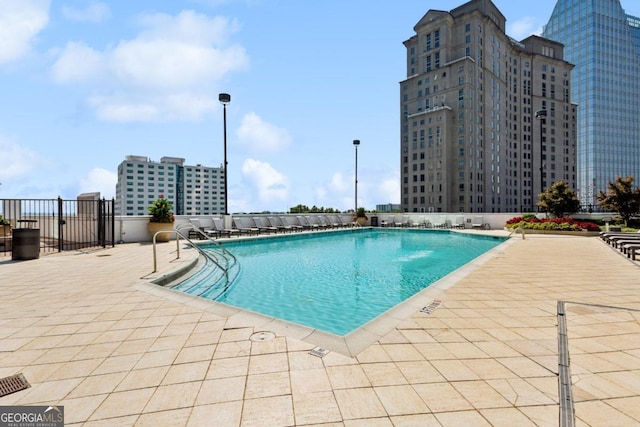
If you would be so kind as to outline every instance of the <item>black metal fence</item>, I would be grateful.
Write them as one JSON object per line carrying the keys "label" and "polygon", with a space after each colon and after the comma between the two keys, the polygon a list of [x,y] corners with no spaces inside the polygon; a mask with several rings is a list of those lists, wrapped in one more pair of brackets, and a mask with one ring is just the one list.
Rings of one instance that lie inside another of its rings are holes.
{"label": "black metal fence", "polygon": [[98,247],[114,246],[114,236],[115,228],[114,213],[115,201],[95,198],[80,198],[76,200],[66,200],[58,199],[0,199],[0,215],[9,222],[9,226],[0,226],[0,257],[12,255],[14,240],[13,235],[15,230],[28,228],[38,230],[40,246],[39,253],[56,252]]}

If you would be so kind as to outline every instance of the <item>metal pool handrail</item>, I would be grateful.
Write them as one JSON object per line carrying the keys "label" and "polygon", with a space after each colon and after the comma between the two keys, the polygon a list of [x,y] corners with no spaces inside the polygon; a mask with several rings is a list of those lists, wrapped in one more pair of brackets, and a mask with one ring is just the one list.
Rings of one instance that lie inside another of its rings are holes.
{"label": "metal pool handrail", "polygon": [[[228,279],[228,270],[231,266],[224,267],[212,256],[204,251],[190,239],[182,233],[180,229],[173,230],[162,230],[155,233],[153,237],[153,259],[154,263],[153,268],[153,273],[157,272],[157,262],[156,239],[157,235],[161,233],[176,233],[176,252],[177,254],[176,259],[180,259],[180,236],[184,239],[202,255],[211,261],[224,272]],[[237,259],[232,253],[225,249],[218,243],[214,241],[205,235],[209,240],[217,244],[218,247],[222,248],[225,255],[230,255],[236,265]],[[202,231],[198,230],[196,231],[200,232]]]}
{"label": "metal pool handrail", "polygon": [[518,231],[520,231],[522,235],[522,239],[524,240],[525,238],[525,229],[521,227],[518,227],[514,229],[509,233],[508,237],[511,237],[512,234]]}
{"label": "metal pool handrail", "polygon": [[[179,230],[187,229],[195,231],[202,236],[211,243],[215,244],[217,248],[219,248],[223,254],[228,256],[232,258],[234,262],[234,264],[237,263],[237,259],[234,254],[229,251],[222,245],[217,241],[209,236],[209,235],[205,233],[199,228],[191,224],[183,225],[176,228]],[[197,246],[187,238],[193,245]]]}

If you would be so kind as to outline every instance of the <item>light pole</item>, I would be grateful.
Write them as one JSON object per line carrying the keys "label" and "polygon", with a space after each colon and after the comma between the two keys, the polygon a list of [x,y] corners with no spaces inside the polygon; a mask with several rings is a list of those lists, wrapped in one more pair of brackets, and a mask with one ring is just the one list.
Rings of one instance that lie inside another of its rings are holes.
{"label": "light pole", "polygon": [[357,197],[358,177],[357,177],[358,155],[358,147],[360,144],[360,140],[353,140],[353,144],[355,148],[355,205],[354,216],[357,212],[358,204]]}
{"label": "light pole", "polygon": [[228,202],[227,185],[228,175],[227,171],[228,167],[227,156],[227,137],[226,114],[226,105],[230,102],[231,98],[229,94],[223,93],[219,93],[219,102],[223,104],[223,117],[224,139],[224,215],[227,216],[228,214]]}
{"label": "light pole", "polygon": [[[541,194],[544,190],[543,179],[543,170],[544,166],[543,157],[543,124],[546,119],[547,115],[547,110],[538,110],[535,114],[536,119],[538,119],[540,123],[540,190]],[[532,195],[532,202],[533,200],[533,193]],[[533,183],[532,186],[533,188]]]}

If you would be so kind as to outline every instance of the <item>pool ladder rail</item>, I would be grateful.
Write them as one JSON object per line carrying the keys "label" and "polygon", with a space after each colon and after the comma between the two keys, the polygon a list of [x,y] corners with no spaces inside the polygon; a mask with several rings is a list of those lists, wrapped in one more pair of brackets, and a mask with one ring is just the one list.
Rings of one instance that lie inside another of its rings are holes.
{"label": "pool ladder rail", "polygon": [[522,239],[525,240],[525,229],[521,227],[518,227],[514,229],[509,233],[508,237],[511,237],[512,234],[519,231],[520,233],[521,231]]}
{"label": "pool ladder rail", "polygon": [[[229,272],[235,266],[239,267],[238,262],[236,257],[218,242],[207,235],[200,229],[192,225],[185,225],[174,230],[166,231],[166,230],[155,233],[153,237],[153,250],[154,266],[153,273],[157,272],[156,236],[160,233],[172,232],[176,234],[176,259],[180,259],[180,238],[184,239],[190,246],[194,248],[204,257],[206,261],[211,262],[223,272],[221,279],[225,278],[225,284],[223,292],[227,289],[239,273],[239,268],[235,269],[235,273],[231,278]],[[214,251],[206,251],[201,248],[199,244],[194,243],[189,236],[194,231],[205,239],[214,244],[218,250]],[[185,235],[184,230],[189,230]],[[220,255],[219,259],[216,255]]]}

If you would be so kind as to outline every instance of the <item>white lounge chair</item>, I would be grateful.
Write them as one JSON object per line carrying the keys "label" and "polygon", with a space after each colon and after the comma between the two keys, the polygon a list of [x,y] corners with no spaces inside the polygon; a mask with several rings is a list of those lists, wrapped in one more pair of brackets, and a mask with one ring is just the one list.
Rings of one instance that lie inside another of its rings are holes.
{"label": "white lounge chair", "polygon": [[233,228],[227,229],[229,228],[224,228],[222,218],[213,218],[212,220],[214,225],[214,229],[219,232],[220,232],[220,235],[225,235],[228,237],[234,236],[238,236],[241,232],[237,229]]}
{"label": "white lounge chair", "polygon": [[328,217],[330,218],[329,219],[332,223],[334,228],[345,228],[349,226],[350,226],[350,224],[346,224],[342,219],[340,216],[332,215]]}
{"label": "white lounge chair", "polygon": [[483,220],[483,216],[474,216],[473,219],[472,224],[472,228],[477,229],[484,229],[486,228],[485,224]]}
{"label": "white lounge chair", "polygon": [[465,221],[464,216],[456,216],[455,221],[452,225],[452,228],[460,229],[464,229],[465,227]]}
{"label": "white lounge chair", "polygon": [[260,231],[258,227],[253,227],[246,221],[247,219],[243,217],[233,217],[233,223],[235,224],[235,228],[239,230],[243,234],[253,235],[254,234],[259,234]]}
{"label": "white lounge chair", "polygon": [[253,217],[252,219],[254,224],[259,230],[259,232],[274,233],[278,231],[277,227],[266,224],[266,219],[262,217]]}
{"label": "white lounge chair", "polygon": [[212,220],[202,220],[198,218],[190,218],[189,221],[191,225],[199,230],[189,229],[188,236],[190,238],[203,238],[202,233],[209,237],[220,237],[220,233],[216,230],[215,231],[214,225]]}
{"label": "white lounge chair", "polygon": [[438,216],[433,222],[432,224],[434,228],[446,228],[447,226],[447,217],[445,216]]}
{"label": "white lounge chair", "polygon": [[291,226],[292,230],[299,231],[306,229],[303,225],[299,224],[298,220],[294,217],[286,216],[282,216],[278,218],[280,218],[281,222],[285,225]]}
{"label": "white lounge chair", "polygon": [[294,229],[291,225],[287,225],[283,223],[280,217],[267,217],[267,220],[270,225],[278,229],[278,231],[286,232],[290,232],[295,230]]}

